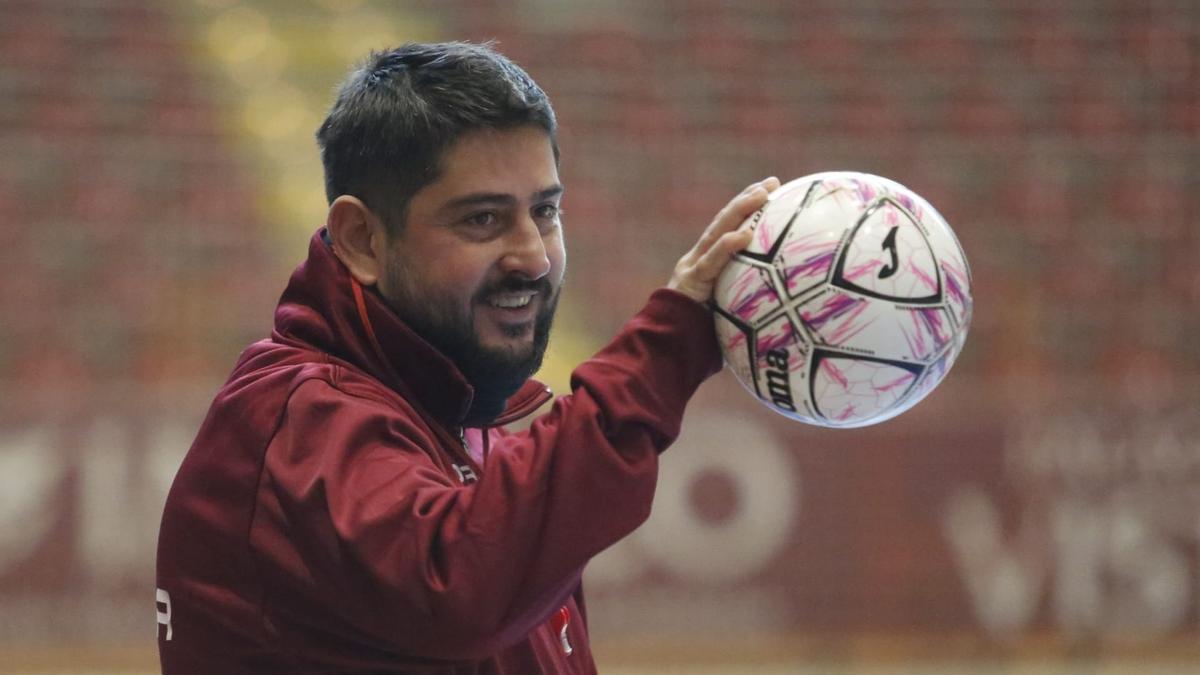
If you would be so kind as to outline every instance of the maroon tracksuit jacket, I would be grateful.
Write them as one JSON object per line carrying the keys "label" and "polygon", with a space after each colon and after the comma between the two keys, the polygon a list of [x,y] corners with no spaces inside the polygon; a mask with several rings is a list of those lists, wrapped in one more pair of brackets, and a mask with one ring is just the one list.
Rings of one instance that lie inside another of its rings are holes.
{"label": "maroon tracksuit jacket", "polygon": [[[473,458],[459,432],[473,391],[451,362],[406,328],[373,292],[358,287],[318,234],[280,300],[272,337],[248,347],[213,403],[168,495],[158,546],[157,577],[160,657],[165,675],[235,675],[247,673],[594,673],[579,582],[585,562],[645,521],[656,483],[657,456],[677,435],[685,404],[698,385],[721,366],[709,311],[674,291],[658,290],[611,344],[572,373],[571,390],[525,432],[508,434],[497,428],[466,432],[488,454],[482,463]],[[530,413],[551,397],[546,389],[532,381],[513,397],[499,424]]]}

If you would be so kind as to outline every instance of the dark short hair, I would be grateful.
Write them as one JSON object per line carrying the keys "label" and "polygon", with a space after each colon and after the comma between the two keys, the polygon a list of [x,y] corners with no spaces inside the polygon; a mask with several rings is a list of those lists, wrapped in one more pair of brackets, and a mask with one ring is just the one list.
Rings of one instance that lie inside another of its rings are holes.
{"label": "dark short hair", "polygon": [[404,222],[411,197],[439,176],[443,156],[461,135],[477,129],[506,129],[529,125],[543,129],[549,136],[557,162],[559,155],[556,138],[556,118],[547,96],[525,71],[486,44],[452,43],[410,43],[388,51],[374,52],[342,82],[335,102],[316,134],[324,168],[326,197],[330,203],[341,195],[355,195],[386,222],[389,234],[398,231]]}

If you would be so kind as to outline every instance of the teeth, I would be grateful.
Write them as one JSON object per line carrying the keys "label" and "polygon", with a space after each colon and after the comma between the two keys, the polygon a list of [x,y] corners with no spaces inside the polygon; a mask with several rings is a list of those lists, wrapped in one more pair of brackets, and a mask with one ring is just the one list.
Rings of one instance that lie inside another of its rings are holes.
{"label": "teeth", "polygon": [[516,296],[505,296],[493,298],[490,303],[494,306],[502,308],[519,308],[528,305],[534,294],[523,294]]}

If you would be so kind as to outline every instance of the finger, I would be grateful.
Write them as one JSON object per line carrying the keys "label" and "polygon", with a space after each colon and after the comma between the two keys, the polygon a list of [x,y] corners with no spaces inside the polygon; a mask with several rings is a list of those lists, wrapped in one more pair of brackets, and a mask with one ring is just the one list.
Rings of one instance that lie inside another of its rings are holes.
{"label": "finger", "polygon": [[722,208],[701,235],[697,243],[689,253],[694,257],[705,253],[722,234],[735,228],[762,206],[770,192],[779,187],[779,179],[772,176],[749,185]]}
{"label": "finger", "polygon": [[728,232],[719,237],[704,254],[700,255],[693,268],[693,275],[698,279],[707,283],[715,280],[737,252],[746,248],[752,240],[753,232],[747,229]]}
{"label": "finger", "polygon": [[763,187],[769,191],[773,190],[779,186],[780,182],[778,178],[773,176],[768,177],[750,184],[741,192],[745,193],[750,191],[757,187]]}
{"label": "finger", "polygon": [[762,187],[768,189],[772,189],[767,187],[770,181],[775,180],[777,184],[778,180],[773,177],[770,177],[754,182],[746,186],[737,196],[741,196],[752,192],[755,188]]}
{"label": "finger", "polygon": [[748,209],[744,206],[748,200],[752,202],[757,201],[760,192],[768,195],[780,186],[780,180],[776,177],[772,176],[749,185],[723,208],[718,214],[713,223],[709,225],[709,229],[713,228],[718,222],[731,216],[739,217],[735,224],[739,224],[759,207],[760,203]]}
{"label": "finger", "polygon": [[716,216],[700,237],[705,249],[721,235],[733,229],[748,217],[766,201],[768,194],[762,186],[756,185],[750,189],[731,200]]}
{"label": "finger", "polygon": [[764,186],[756,184],[743,193],[737,196],[722,209],[702,234],[696,245],[695,249],[698,254],[705,254],[719,237],[734,229],[765,204],[770,193]]}

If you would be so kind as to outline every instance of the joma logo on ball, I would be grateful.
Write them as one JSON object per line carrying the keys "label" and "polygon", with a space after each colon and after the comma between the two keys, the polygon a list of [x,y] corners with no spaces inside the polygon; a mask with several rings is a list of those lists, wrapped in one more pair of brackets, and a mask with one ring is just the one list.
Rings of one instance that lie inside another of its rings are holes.
{"label": "joma logo on ball", "polygon": [[768,369],[766,375],[768,394],[773,404],[781,408],[795,412],[796,410],[791,391],[788,364],[788,353],[786,349],[777,348],[767,351],[766,358]]}

